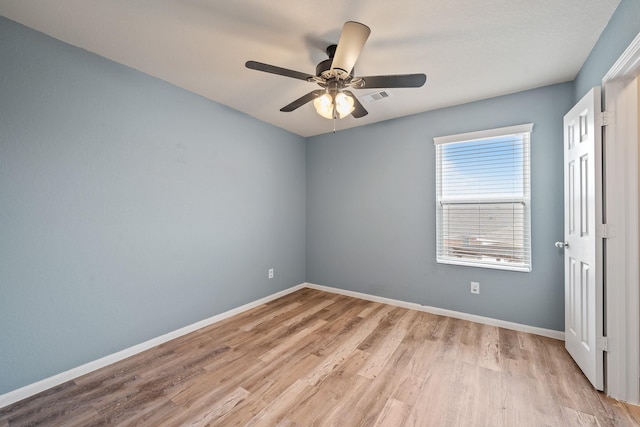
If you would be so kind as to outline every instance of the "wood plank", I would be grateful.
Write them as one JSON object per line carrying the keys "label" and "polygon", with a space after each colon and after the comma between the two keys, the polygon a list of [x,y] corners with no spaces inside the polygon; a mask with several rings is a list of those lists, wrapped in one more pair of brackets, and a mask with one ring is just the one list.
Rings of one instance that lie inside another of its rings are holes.
{"label": "wood plank", "polygon": [[400,401],[390,398],[392,399],[388,399],[380,414],[372,426],[386,427],[403,426],[408,415],[409,409],[408,405]]}
{"label": "wood plank", "polygon": [[200,413],[193,413],[193,419],[189,421],[179,424],[182,425],[196,427],[206,426],[217,420],[232,411],[238,404],[246,399],[251,394],[243,388],[239,387],[205,409],[207,410]]}
{"label": "wood plank", "polygon": [[360,394],[372,383],[356,374],[367,359],[368,354],[357,349],[322,381],[321,386],[315,388],[315,393],[299,401],[297,406],[287,415],[287,419],[298,425],[323,425],[329,420],[332,409],[341,407],[343,402],[349,402],[352,394]]}
{"label": "wood plank", "polygon": [[296,345],[302,342],[311,335],[315,333],[319,329],[328,323],[324,320],[318,320],[313,324],[278,342],[276,346],[272,347],[269,351],[258,356],[259,359],[265,362],[270,362],[277,358],[281,354],[295,351]]}
{"label": "wood plank", "polygon": [[368,359],[366,364],[359,370],[359,375],[372,380],[376,378],[384,368],[386,364],[391,358],[392,355],[397,349],[405,337],[409,326],[417,313],[413,311],[407,311],[397,322],[389,324],[390,329],[376,348],[369,347],[367,352],[373,355]]}

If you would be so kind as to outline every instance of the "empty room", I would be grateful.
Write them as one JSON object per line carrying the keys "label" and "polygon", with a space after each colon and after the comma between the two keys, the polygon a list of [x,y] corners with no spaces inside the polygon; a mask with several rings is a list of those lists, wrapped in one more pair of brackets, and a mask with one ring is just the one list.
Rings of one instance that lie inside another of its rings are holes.
{"label": "empty room", "polygon": [[212,0],[122,1],[92,0],[0,0],[0,427],[36,425],[269,426],[640,426],[640,151],[640,0],[438,0],[297,2],[293,0],[226,2]]}

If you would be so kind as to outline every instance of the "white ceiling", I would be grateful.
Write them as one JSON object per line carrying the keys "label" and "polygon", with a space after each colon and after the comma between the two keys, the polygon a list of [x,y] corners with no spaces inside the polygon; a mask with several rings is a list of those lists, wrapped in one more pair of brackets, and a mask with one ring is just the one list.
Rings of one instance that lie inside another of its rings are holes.
{"label": "white ceiling", "polygon": [[[326,58],[325,46],[337,42],[344,22],[352,19],[368,25],[372,32],[355,68],[356,75],[426,73],[428,82],[420,89],[390,89],[392,97],[372,102],[361,101],[370,114],[360,120],[350,117],[337,121],[337,129],[344,129],[402,116],[561,82],[573,80],[621,0],[387,0],[383,1],[325,0],[315,2],[295,0],[54,0],[0,0],[0,15],[69,43],[146,73],[300,135],[309,136],[333,131],[333,123],[316,114],[311,103],[291,113],[279,112],[281,107],[317,87],[312,83],[246,69],[243,64],[250,59],[313,74],[317,63]],[[376,90],[354,90],[359,97]]]}

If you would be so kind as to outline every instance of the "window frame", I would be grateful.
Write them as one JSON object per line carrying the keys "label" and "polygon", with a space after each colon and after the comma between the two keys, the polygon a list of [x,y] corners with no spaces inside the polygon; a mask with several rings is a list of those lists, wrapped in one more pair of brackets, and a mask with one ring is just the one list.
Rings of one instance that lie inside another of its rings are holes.
{"label": "window frame", "polygon": [[[530,154],[531,136],[533,129],[533,123],[485,130],[434,138],[436,169],[436,262],[440,264],[447,264],[523,272],[531,272],[532,268],[531,204],[531,158]],[[469,142],[474,143],[479,141],[507,137],[514,135],[525,135],[525,140],[523,144],[523,196],[488,197],[480,193],[476,195],[471,194],[467,197],[456,197],[443,200],[442,193],[443,178],[442,171],[442,152],[439,146]],[[444,205],[464,204],[473,205],[487,204],[489,203],[497,204],[506,203],[512,204],[521,203],[524,207],[523,240],[527,246],[524,252],[528,257],[523,264],[510,264],[506,262],[491,262],[474,260],[470,258],[445,256],[444,251],[445,247],[442,241],[444,237],[443,223]]]}

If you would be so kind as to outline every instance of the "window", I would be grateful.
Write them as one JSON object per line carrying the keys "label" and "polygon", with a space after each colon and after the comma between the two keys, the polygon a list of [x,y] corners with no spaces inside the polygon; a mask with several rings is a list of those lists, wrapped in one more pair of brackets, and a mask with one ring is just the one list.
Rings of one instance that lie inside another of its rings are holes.
{"label": "window", "polygon": [[533,124],[523,125],[457,135],[434,138],[436,149],[437,237],[437,262],[443,263],[521,271],[531,271],[530,188],[529,142]]}

